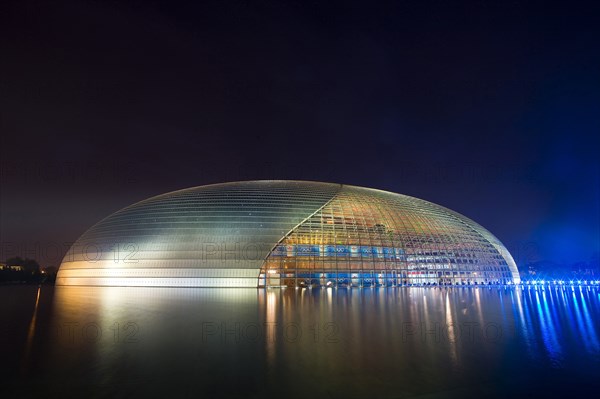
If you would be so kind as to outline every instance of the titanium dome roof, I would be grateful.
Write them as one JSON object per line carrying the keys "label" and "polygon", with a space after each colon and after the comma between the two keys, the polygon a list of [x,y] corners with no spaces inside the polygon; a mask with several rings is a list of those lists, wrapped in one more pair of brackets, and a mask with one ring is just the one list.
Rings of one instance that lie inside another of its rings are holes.
{"label": "titanium dome roof", "polygon": [[479,284],[519,282],[518,270],[510,254],[499,240],[477,223],[444,207],[412,197],[378,190],[338,184],[300,181],[248,181],[194,187],[153,197],[115,212],[86,231],[71,248],[63,260],[57,278],[57,285],[232,287],[327,285],[350,286],[389,286],[419,284]]}

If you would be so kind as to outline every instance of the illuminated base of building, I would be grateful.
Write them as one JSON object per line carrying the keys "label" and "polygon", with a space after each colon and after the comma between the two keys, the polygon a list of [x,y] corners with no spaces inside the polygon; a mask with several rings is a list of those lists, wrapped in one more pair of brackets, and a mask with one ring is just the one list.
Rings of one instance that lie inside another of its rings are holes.
{"label": "illuminated base of building", "polygon": [[168,287],[245,287],[249,288],[264,287],[306,287],[311,286],[362,287],[408,286],[415,285],[470,285],[507,284],[513,282],[508,279],[479,278],[472,272],[441,271],[425,270],[414,271],[396,270],[379,271],[343,270],[326,272],[315,270],[300,270],[293,272],[288,270],[284,273],[270,268],[266,273],[250,269],[206,269],[184,268],[171,269],[157,268],[100,268],[95,268],[62,270],[56,281],[56,285],[96,286],[133,286]]}
{"label": "illuminated base of building", "polygon": [[486,285],[513,284],[510,279],[497,279],[479,278],[471,275],[454,277],[443,272],[429,272],[425,271],[415,272],[400,272],[390,271],[386,273],[376,272],[354,272],[316,273],[307,272],[301,273],[280,273],[271,269],[266,273],[260,273],[258,287],[308,287],[323,286],[328,287],[332,286],[341,287],[383,287],[425,285]]}
{"label": "illuminated base of building", "polygon": [[56,285],[93,286],[160,287],[257,287],[258,270],[246,269],[204,269],[186,268],[170,269],[148,268],[131,268],[127,269],[113,268],[101,268],[91,269],[80,269],[62,270],[56,281]]}

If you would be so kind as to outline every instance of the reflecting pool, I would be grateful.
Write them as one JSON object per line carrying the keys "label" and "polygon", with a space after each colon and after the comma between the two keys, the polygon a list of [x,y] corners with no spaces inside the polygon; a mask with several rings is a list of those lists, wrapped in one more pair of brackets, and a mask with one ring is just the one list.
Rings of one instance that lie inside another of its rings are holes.
{"label": "reflecting pool", "polygon": [[556,396],[597,391],[600,387],[600,287],[471,288],[464,287],[343,289],[339,288],[245,289],[141,288],[2,286],[0,292],[1,337],[0,390],[10,397],[107,397],[313,397],[344,398],[409,397]]}

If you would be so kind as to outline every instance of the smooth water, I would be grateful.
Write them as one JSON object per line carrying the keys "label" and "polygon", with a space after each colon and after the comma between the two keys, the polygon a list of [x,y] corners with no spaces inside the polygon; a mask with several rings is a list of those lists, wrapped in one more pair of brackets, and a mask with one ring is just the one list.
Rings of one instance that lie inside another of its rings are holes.
{"label": "smooth water", "polygon": [[116,288],[0,286],[1,345],[0,372],[0,397],[279,397],[376,398],[409,397],[543,397],[600,392],[600,288],[569,287],[537,289],[503,288],[467,288],[281,289]]}

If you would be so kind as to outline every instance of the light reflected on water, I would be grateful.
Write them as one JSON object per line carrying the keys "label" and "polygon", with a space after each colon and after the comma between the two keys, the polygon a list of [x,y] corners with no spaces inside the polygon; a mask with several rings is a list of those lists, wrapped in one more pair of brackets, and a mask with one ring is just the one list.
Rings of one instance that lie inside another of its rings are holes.
{"label": "light reflected on water", "polygon": [[458,339],[455,330],[455,318],[452,314],[452,309],[449,294],[447,291],[445,300],[446,304],[446,321],[445,328],[447,331],[447,336],[449,344],[450,354],[453,363],[455,366],[458,362],[457,346],[456,344]]}
{"label": "light reflected on water", "polygon": [[[442,395],[456,397],[472,394],[493,396],[507,389],[554,391],[575,374],[579,380],[577,387],[596,387],[600,361],[598,340],[600,297],[596,289],[567,287],[531,289],[511,288],[491,288],[283,289],[214,289],[43,287],[41,291],[52,290],[53,297],[44,310],[39,289],[28,328],[21,362],[35,366],[26,378],[34,383],[23,385],[32,393],[62,394],[69,392],[84,396],[241,396],[269,396],[284,392],[286,397],[305,397],[308,391],[312,396],[347,397]],[[550,375],[555,386],[543,388]]]}
{"label": "light reflected on water", "polygon": [[21,374],[26,375],[27,371],[28,363],[30,359],[30,355],[35,334],[37,317],[39,304],[41,289],[40,285],[37,290],[33,314],[30,321],[28,330],[26,343],[24,352],[21,363]]}
{"label": "light reflected on water", "polygon": [[545,290],[540,293],[537,289],[534,293],[535,295],[534,301],[538,315],[538,319],[540,323],[540,328],[542,335],[542,340],[547,351],[551,359],[555,361],[560,361],[561,359],[562,350],[558,342],[556,335],[555,327],[556,320],[553,320],[549,313],[547,305],[546,294]]}
{"label": "light reflected on water", "polygon": [[[592,327],[589,313],[587,309],[586,301],[583,296],[581,288],[580,288],[577,296],[575,289],[571,293],[574,310],[578,326],[585,344],[589,351],[598,351],[598,340],[595,331]],[[583,311],[580,308],[579,301],[581,301],[581,307]]]}

